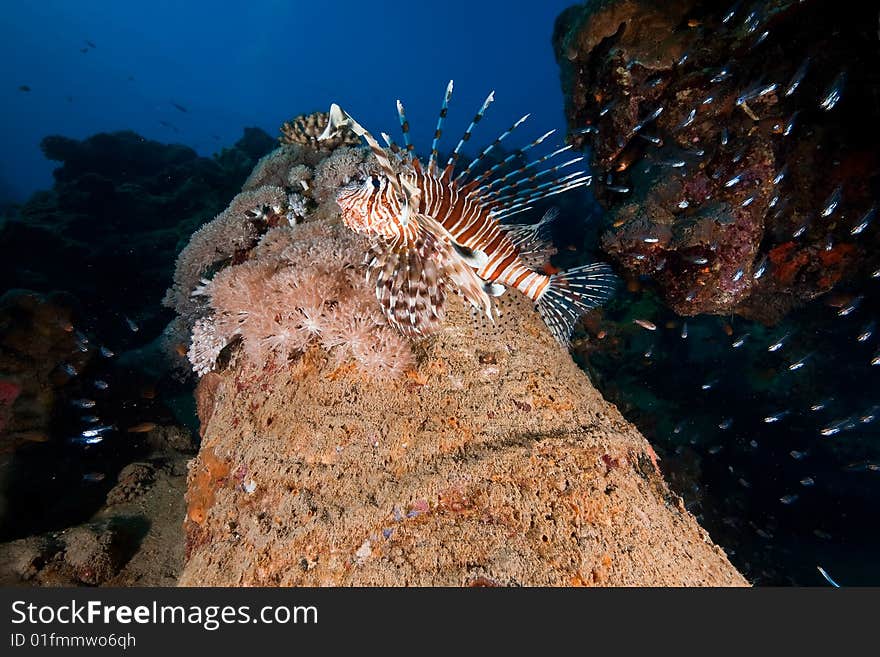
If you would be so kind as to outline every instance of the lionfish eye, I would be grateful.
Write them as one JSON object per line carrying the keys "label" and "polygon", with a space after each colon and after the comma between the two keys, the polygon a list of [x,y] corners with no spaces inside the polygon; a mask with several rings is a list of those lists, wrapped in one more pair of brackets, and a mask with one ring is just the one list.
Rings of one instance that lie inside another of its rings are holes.
{"label": "lionfish eye", "polygon": [[375,190],[379,190],[381,185],[379,178],[376,176],[371,176],[370,180]]}

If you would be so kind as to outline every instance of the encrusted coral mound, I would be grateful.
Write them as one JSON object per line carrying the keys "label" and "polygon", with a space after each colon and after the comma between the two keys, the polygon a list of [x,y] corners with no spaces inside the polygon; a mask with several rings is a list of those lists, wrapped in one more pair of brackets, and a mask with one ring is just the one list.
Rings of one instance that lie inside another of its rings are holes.
{"label": "encrusted coral mound", "polygon": [[198,230],[179,256],[172,287],[165,300],[181,317],[169,327],[169,332],[189,332],[187,356],[195,372],[201,375],[216,368],[226,346],[243,357],[245,364],[257,369],[282,367],[313,347],[336,364],[355,363],[379,379],[397,377],[411,367],[414,361],[410,343],[386,323],[371,288],[367,285],[363,263],[369,245],[339,223],[335,190],[373,167],[364,150],[341,146],[331,153],[300,145],[286,145],[261,159],[242,190],[219,216]]}
{"label": "encrusted coral mound", "polygon": [[360,139],[350,130],[342,130],[338,135],[318,143],[318,137],[326,127],[330,116],[323,111],[298,116],[282,124],[280,130],[282,134],[279,140],[282,144],[296,144],[332,150],[341,145],[356,145],[360,143]]}

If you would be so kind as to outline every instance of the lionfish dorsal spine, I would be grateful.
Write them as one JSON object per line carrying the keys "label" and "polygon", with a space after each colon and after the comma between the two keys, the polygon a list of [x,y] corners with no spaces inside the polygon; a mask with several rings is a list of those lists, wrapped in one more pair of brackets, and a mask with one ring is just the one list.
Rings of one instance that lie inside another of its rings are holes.
{"label": "lionfish dorsal spine", "polygon": [[439,156],[438,149],[443,127],[448,111],[449,102],[451,98],[453,90],[453,80],[450,80],[446,89],[439,113],[431,148],[431,152],[427,166],[427,170],[432,173],[436,172],[437,161]]}
{"label": "lionfish dorsal spine", "polygon": [[526,113],[484,149],[475,159],[471,161],[467,167],[458,174],[455,179],[456,182],[464,182],[464,179],[473,172],[473,171],[484,159],[491,152],[518,127],[529,118],[530,114]]}

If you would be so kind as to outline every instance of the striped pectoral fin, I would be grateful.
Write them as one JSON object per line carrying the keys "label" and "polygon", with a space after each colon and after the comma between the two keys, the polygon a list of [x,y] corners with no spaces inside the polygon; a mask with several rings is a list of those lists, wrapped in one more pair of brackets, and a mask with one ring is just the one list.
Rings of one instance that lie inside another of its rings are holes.
{"label": "striped pectoral fin", "polygon": [[590,265],[575,268],[550,276],[549,283],[536,301],[538,310],[558,342],[564,346],[568,346],[571,334],[577,322],[583,314],[607,301],[613,295],[618,280],[609,266],[604,263],[595,263]]}
{"label": "striped pectoral fin", "polygon": [[368,267],[368,279],[373,282],[377,299],[388,322],[405,335],[413,337],[429,334],[437,330],[444,316],[445,291],[442,278],[443,274],[439,265],[436,244],[431,243],[430,238],[420,237],[412,243],[395,245],[379,242],[375,243],[370,251]]}

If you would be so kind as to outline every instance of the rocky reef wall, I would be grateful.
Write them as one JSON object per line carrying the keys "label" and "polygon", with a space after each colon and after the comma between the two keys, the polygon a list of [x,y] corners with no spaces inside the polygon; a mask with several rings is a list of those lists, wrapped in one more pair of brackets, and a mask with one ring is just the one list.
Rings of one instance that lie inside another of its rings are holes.
{"label": "rocky reef wall", "polygon": [[770,324],[777,321],[793,308],[832,289],[837,283],[878,270],[875,203],[880,187],[877,125],[880,113],[878,68],[867,64],[880,58],[876,8],[823,1],[770,0],[747,3],[718,3],[695,0],[593,0],[565,11],[557,20],[553,41],[559,63],[571,138],[576,147],[590,147],[597,198],[608,211],[608,226],[601,245],[632,278],[645,277],[655,281],[666,303],[679,315],[735,313]]}

